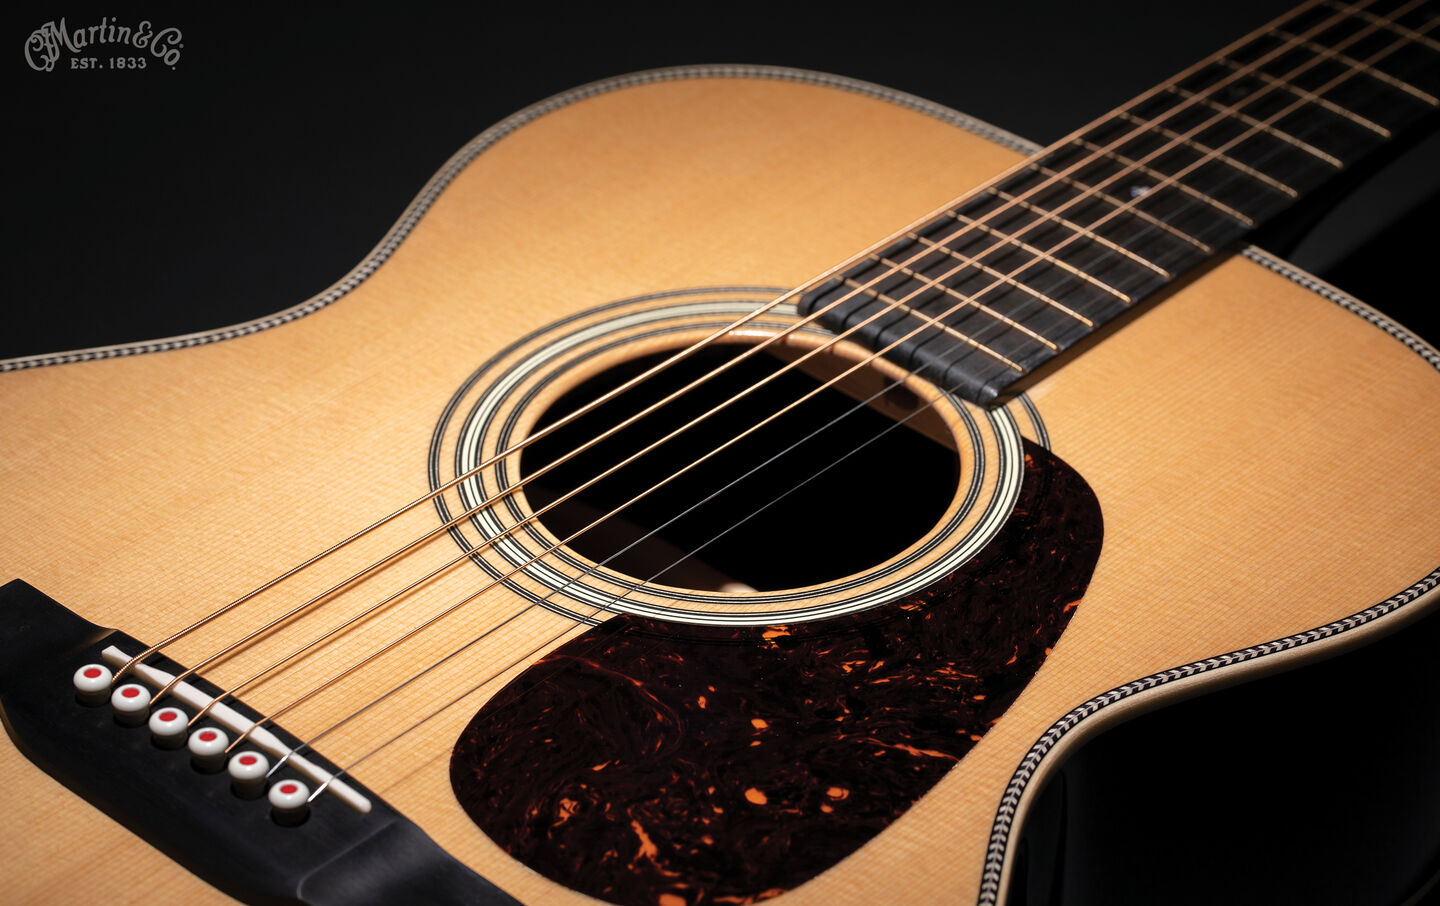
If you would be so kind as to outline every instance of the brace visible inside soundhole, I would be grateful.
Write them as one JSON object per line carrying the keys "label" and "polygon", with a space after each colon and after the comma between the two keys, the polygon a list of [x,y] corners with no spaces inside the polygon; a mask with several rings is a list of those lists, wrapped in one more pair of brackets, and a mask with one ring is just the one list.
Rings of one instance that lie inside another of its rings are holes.
{"label": "brace visible inside soundhole", "polygon": [[[741,439],[730,442],[854,363],[821,353],[782,374],[543,514],[539,521],[563,540],[606,514],[624,508],[566,545],[611,570],[637,579],[705,591],[775,590],[813,585],[859,572],[904,550],[934,527],[954,496],[960,467],[950,429],[916,394],[873,368],[863,367],[839,387],[829,387]],[[800,353],[785,350],[784,359],[759,351],[525,486],[531,510],[544,508],[618,463],[776,373]],[[718,344],[678,362],[528,447],[521,458],[522,475],[532,475],[639,411],[738,357],[746,347]],[[674,354],[668,351],[626,361],[591,378],[557,400],[538,421],[537,431]],[[630,500],[673,474],[679,476],[626,507]],[[687,467],[724,446],[698,466]]]}

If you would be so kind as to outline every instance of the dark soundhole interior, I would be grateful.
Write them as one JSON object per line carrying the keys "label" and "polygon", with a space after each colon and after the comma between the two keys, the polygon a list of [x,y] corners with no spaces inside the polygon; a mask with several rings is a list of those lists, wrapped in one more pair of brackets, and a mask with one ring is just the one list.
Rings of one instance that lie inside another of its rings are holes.
{"label": "dark soundhole interior", "polygon": [[[954,495],[959,470],[956,451],[932,438],[950,437],[942,421],[905,387],[891,387],[869,405],[860,402],[891,383],[876,372],[857,374],[844,391],[830,386],[699,464],[693,464],[822,384],[797,365],[544,513],[539,519],[570,548],[614,571],[637,579],[700,590],[775,590],[816,584],[864,570],[900,552],[936,525]],[[783,369],[786,362],[761,350],[526,485],[531,508],[544,508],[627,458]],[[522,474],[530,477],[623,420],[738,357],[748,346],[720,345],[707,348],[645,380],[528,447],[522,455]],[[544,413],[536,430],[552,423],[674,354],[669,351],[632,360],[603,372],[567,393]],[[667,477],[679,476],[633,503],[626,504]],[[837,358],[828,363],[833,372],[851,364]],[[585,527],[618,509],[593,528]]]}

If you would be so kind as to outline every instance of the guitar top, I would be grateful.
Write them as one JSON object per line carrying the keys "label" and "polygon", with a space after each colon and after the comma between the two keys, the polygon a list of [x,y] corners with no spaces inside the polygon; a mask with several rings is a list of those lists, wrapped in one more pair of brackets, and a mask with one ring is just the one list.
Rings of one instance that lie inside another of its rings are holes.
{"label": "guitar top", "polygon": [[[767,66],[690,66],[634,73],[568,91],[520,112],[457,151],[353,272],[303,304],[218,332],[0,361],[0,391],[10,416],[0,490],[23,517],[0,527],[0,712],[15,746],[0,754],[0,809],[44,819],[6,832],[21,899],[221,899],[261,902],[608,902],[620,904],[1007,901],[1020,830],[1046,779],[1087,737],[1140,710],[1367,642],[1431,610],[1440,596],[1440,353],[1381,314],[1244,240],[1386,151],[1433,128],[1440,105],[1440,8],[1431,0],[1310,0],[1044,149],[926,100],[840,76]],[[52,22],[35,54],[73,54]]]}

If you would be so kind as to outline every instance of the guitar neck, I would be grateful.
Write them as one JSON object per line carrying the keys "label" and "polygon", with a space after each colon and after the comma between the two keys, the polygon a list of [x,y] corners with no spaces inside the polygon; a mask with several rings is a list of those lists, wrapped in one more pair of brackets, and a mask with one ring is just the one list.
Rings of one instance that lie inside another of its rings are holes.
{"label": "guitar neck", "polygon": [[799,308],[874,350],[979,404],[991,405],[1043,365],[1322,185],[1440,107],[1440,10],[1428,0],[1348,4],[1334,0],[1312,0],[1037,153],[805,293]]}

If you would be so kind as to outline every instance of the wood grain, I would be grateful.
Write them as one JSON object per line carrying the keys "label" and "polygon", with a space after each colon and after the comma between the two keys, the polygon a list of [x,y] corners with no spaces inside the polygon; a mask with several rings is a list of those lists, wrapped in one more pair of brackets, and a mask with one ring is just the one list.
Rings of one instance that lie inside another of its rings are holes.
{"label": "wood grain", "polygon": [[[0,376],[6,417],[0,485],[10,516],[0,528],[0,578],[21,577],[90,619],[156,640],[425,491],[424,455],[441,406],[478,364],[521,335],[593,305],[666,289],[728,285],[796,285],[1015,162],[1016,153],[926,115],[871,97],[803,82],[729,78],[654,82],[594,96],[544,116],[503,139],[465,168],[389,261],[339,303],[274,330],[185,350],[29,370]],[[976,898],[992,819],[1008,779],[1037,736],[1074,705],[1143,675],[1307,629],[1355,613],[1421,579],[1439,562],[1440,381],[1431,365],[1371,324],[1255,263],[1235,255],[1031,390],[1059,453],[1095,490],[1105,518],[1106,543],[1084,604],[1038,674],[1001,721],[932,792],[871,843],[781,902],[969,901]],[[44,776],[9,746],[0,746],[0,811],[16,817],[3,832],[13,901],[205,902],[214,892]],[[356,769],[358,776],[480,872],[525,901],[583,900],[513,861],[479,833],[454,800],[445,771],[451,744],[489,688]],[[537,610],[321,746],[342,765],[412,713],[555,636],[560,618]],[[511,593],[497,588],[425,640],[285,720],[304,737],[517,608]],[[245,697],[267,711],[475,584],[475,572],[450,574]],[[189,664],[263,615],[280,612],[437,523],[423,507],[363,544],[174,647],[174,657]],[[206,674],[225,687],[371,601],[384,582],[371,581]],[[405,559],[416,574],[455,555],[441,543]]]}

